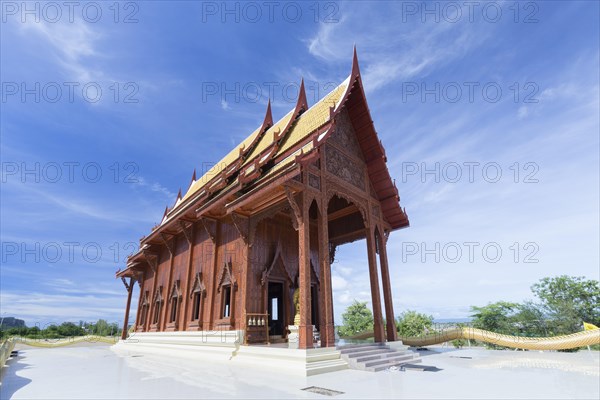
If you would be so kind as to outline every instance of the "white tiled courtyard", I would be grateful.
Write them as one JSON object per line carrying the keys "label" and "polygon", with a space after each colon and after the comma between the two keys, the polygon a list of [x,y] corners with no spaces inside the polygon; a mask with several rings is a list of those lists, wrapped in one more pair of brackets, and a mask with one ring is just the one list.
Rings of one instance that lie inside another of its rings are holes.
{"label": "white tiled courtyard", "polygon": [[276,368],[270,371],[254,369],[228,363],[203,363],[201,359],[162,358],[155,355],[137,353],[117,354],[106,344],[86,344],[81,346],[47,349],[41,348],[21,347],[17,358],[11,359],[2,371],[0,399],[34,399],[201,398],[329,398],[324,395],[301,390],[313,386],[339,391],[335,398],[536,398],[544,399],[565,398],[599,399],[600,395],[600,361],[598,352],[581,351],[577,353],[494,351],[479,349],[454,350],[437,347],[432,351],[422,353],[424,365],[434,366],[440,369],[436,372],[406,371],[390,371],[375,373],[352,370],[346,370],[304,378],[278,373]]}

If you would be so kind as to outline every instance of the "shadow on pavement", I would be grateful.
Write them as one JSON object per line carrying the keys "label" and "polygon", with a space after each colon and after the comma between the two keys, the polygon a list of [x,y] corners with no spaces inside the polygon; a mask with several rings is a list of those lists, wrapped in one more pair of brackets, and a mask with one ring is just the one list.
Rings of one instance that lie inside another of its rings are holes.
{"label": "shadow on pavement", "polygon": [[14,393],[28,384],[33,380],[19,376],[17,372],[24,369],[30,368],[30,365],[24,362],[26,358],[23,351],[18,351],[17,355],[12,357],[7,360],[6,365],[0,373],[0,399],[11,399]]}

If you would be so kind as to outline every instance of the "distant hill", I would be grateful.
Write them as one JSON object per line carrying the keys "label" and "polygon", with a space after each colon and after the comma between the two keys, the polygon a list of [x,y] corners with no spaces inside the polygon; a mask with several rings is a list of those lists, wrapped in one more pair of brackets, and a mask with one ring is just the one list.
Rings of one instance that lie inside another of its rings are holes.
{"label": "distant hill", "polygon": [[25,327],[25,321],[23,320],[12,317],[6,317],[4,318],[0,318],[0,323],[1,321],[0,327],[1,329],[18,328]]}

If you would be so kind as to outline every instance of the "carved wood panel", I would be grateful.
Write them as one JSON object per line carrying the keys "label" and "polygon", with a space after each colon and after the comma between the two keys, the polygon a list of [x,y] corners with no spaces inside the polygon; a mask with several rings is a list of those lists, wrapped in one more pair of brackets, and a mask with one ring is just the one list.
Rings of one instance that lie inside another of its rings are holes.
{"label": "carved wood panel", "polygon": [[318,190],[322,189],[321,188],[321,184],[320,177],[311,173],[309,173],[309,178],[308,180],[309,186]]}
{"label": "carved wood panel", "polygon": [[364,160],[363,154],[357,139],[355,131],[349,116],[348,111],[345,109],[336,116],[335,130],[332,134],[330,138],[331,143],[338,147],[348,154],[357,157],[362,160]]}
{"label": "carved wood panel", "polygon": [[328,172],[336,176],[358,188],[364,191],[366,186],[365,183],[365,178],[364,167],[360,165],[334,147],[328,144],[325,145],[326,163],[326,168]]}

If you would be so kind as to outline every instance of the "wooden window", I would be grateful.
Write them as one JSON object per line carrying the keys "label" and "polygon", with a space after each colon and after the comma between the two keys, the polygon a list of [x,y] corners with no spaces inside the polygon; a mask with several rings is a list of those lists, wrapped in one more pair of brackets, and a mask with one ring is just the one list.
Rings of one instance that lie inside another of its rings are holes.
{"label": "wooden window", "polygon": [[200,313],[201,299],[201,295],[200,291],[196,291],[193,295],[193,303],[192,316],[192,320],[196,321],[199,320]]}
{"label": "wooden window", "polygon": [[175,322],[175,321],[177,317],[178,299],[178,297],[173,297],[172,300],[171,311],[170,318],[170,322]]}
{"label": "wooden window", "polygon": [[162,291],[162,285],[157,291],[155,295],[154,303],[155,303],[154,313],[153,320],[153,324],[158,324],[160,320],[160,315],[161,313],[163,300],[161,295]]}
{"label": "wooden window", "polygon": [[227,285],[222,287],[222,306],[223,304],[222,310],[222,314],[223,318],[229,318],[231,313],[231,285]]}
{"label": "wooden window", "polygon": [[201,272],[197,272],[195,280],[190,293],[190,297],[192,300],[192,308],[191,321],[199,321],[201,317],[202,299],[205,293],[205,288],[202,282],[202,276]]}
{"label": "wooden window", "polygon": [[174,283],[170,293],[169,299],[171,304],[169,318],[169,323],[175,323],[178,317],[178,308],[180,304],[181,293],[180,288],[180,281],[176,280]]}
{"label": "wooden window", "polygon": [[148,297],[148,291],[145,291],[142,304],[141,310],[141,314],[139,323],[143,326],[146,322],[147,317],[148,313],[149,304]]}
{"label": "wooden window", "polygon": [[161,302],[159,301],[157,301],[155,307],[155,311],[153,320],[153,324],[157,324],[159,322],[160,310],[161,306]]}

